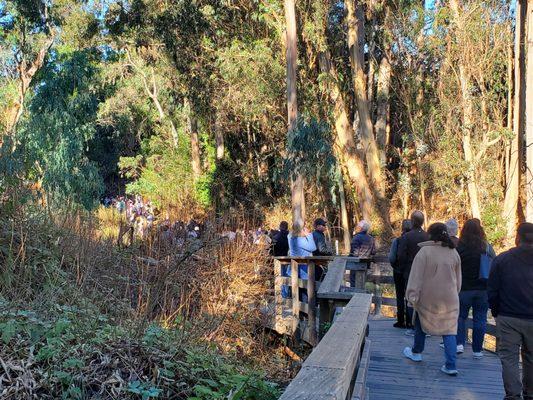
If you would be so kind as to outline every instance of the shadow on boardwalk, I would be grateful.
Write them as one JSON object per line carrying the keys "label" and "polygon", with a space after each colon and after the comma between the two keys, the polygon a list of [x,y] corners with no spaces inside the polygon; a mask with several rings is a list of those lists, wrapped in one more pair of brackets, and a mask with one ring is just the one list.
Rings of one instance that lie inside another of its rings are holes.
{"label": "shadow on boardwalk", "polygon": [[504,398],[504,393],[501,375],[501,366],[499,360],[495,354],[487,352],[482,360],[473,360],[471,346],[467,345],[464,354],[458,355],[457,366],[460,374],[456,377],[449,377],[438,371],[444,362],[443,350],[439,346],[441,337],[432,337],[427,339],[422,363],[415,363],[405,358],[402,353],[404,347],[412,345],[413,338],[404,335],[404,330],[392,328],[393,320],[389,319],[375,319],[369,321],[370,329],[371,351],[370,364],[367,381],[371,400],[409,400],[413,399],[438,400],[496,400]]}

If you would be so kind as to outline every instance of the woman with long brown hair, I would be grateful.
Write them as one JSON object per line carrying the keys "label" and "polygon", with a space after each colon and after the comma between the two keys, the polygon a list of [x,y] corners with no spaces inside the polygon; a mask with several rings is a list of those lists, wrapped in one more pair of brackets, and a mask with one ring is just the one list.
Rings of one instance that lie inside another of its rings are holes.
{"label": "woman with long brown hair", "polygon": [[473,312],[473,324],[472,347],[474,358],[481,358],[483,355],[482,351],[487,319],[488,306],[487,281],[480,276],[480,270],[482,261],[482,257],[487,256],[492,259],[496,256],[492,247],[487,241],[486,235],[481,223],[478,219],[469,219],[465,223],[461,231],[457,250],[461,258],[462,272],[462,283],[461,290],[459,294],[460,304],[460,310],[458,322],[457,347],[457,353],[463,353],[466,340],[466,324],[471,308]]}

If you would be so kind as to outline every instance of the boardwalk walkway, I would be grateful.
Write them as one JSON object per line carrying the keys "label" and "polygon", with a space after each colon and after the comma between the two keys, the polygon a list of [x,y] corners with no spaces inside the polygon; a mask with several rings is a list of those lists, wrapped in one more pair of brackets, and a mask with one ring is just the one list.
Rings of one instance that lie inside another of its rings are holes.
{"label": "boardwalk walkway", "polygon": [[404,330],[392,328],[393,321],[389,319],[369,319],[371,347],[370,360],[367,382],[371,400],[498,400],[503,398],[504,394],[501,373],[501,367],[497,356],[487,352],[482,360],[473,360],[471,347],[467,345],[464,354],[458,355],[457,366],[460,374],[456,377],[449,377],[439,371],[444,361],[443,350],[439,347],[440,337],[432,337],[427,339],[425,351],[423,355],[424,359],[421,363],[415,363],[403,357],[402,352],[404,347],[412,345],[413,338],[404,335]]}

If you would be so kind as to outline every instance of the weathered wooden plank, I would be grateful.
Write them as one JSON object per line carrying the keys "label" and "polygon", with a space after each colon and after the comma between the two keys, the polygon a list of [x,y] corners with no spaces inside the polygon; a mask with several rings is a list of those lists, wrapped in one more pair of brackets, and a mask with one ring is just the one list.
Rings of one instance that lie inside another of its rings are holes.
{"label": "weathered wooden plank", "polygon": [[298,262],[292,259],[291,264],[291,281],[292,301],[293,333],[297,332],[299,321],[300,306],[299,295],[298,269]]}
{"label": "weathered wooden plank", "polygon": [[329,264],[327,272],[322,282],[319,290],[317,295],[320,299],[322,293],[338,292],[342,283],[345,270],[345,262],[342,258],[337,258]]}
{"label": "weathered wooden plank", "polygon": [[315,349],[304,363],[301,370],[285,391],[280,400],[310,400],[317,399],[345,400],[350,390],[354,373],[361,351],[367,328],[367,321],[370,308],[371,296],[367,294],[354,294],[348,305]]}
{"label": "weathered wooden plank", "polygon": [[308,307],[307,314],[308,312],[309,334],[309,342],[312,346],[316,346],[318,342],[318,334],[316,326],[316,304],[315,281],[315,264],[312,260],[308,264],[308,276],[307,285],[308,303]]}
{"label": "weathered wooden plank", "polygon": [[367,339],[365,343],[355,382],[352,396],[352,400],[364,400],[368,398],[369,392],[366,384],[370,361],[370,356],[371,340]]}

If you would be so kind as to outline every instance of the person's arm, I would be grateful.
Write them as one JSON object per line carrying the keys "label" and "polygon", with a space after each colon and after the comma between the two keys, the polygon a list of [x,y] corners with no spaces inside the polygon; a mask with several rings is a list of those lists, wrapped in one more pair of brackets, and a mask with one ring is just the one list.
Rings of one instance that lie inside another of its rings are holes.
{"label": "person's arm", "polygon": [[312,234],[308,234],[307,236],[298,238],[298,243],[299,247],[306,251],[311,252],[311,253],[317,250],[317,248]]}
{"label": "person's arm", "polygon": [[388,258],[391,265],[391,266],[396,264],[397,259],[398,247],[398,238],[395,238],[392,243],[391,246],[389,253],[389,257]]}
{"label": "person's arm", "polygon": [[399,243],[398,244],[397,257],[399,266],[401,267],[406,264],[407,264],[408,260],[407,251],[407,242],[408,240],[406,235],[405,235],[398,239]]}
{"label": "person's arm", "polygon": [[496,258],[496,254],[494,249],[490,243],[487,243],[487,255],[493,259]]}
{"label": "person's arm", "polygon": [[460,256],[456,253],[456,258],[457,260],[455,268],[457,285],[457,290],[458,294],[461,290],[462,286],[462,269],[461,260]]}
{"label": "person's arm", "polygon": [[409,277],[406,292],[406,299],[411,305],[416,306],[420,298],[420,294],[423,284],[423,280],[424,268],[426,264],[426,252],[423,248],[422,250],[418,252],[413,261],[413,262]]}
{"label": "person's arm", "polygon": [[351,252],[350,250],[351,255],[355,256],[359,255],[357,253],[361,247],[362,243],[360,237],[360,235],[355,235],[352,240],[351,245]]}
{"label": "person's arm", "polygon": [[498,258],[493,260],[488,282],[488,296],[489,306],[494,317],[497,317],[499,310],[499,291],[501,286],[500,269],[501,269],[500,264]]}
{"label": "person's arm", "polygon": [[317,244],[316,242],[318,253],[319,251],[319,255],[325,255],[323,256],[331,255],[332,253],[329,249],[326,243],[325,236],[321,235],[320,237],[320,241],[319,239]]}

